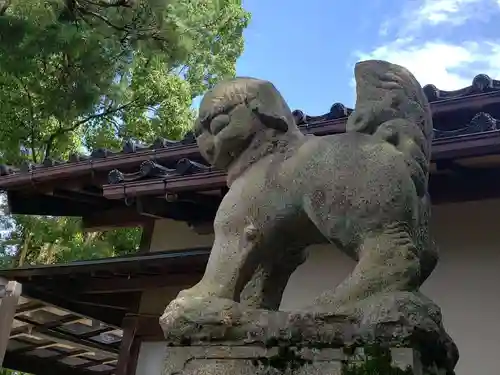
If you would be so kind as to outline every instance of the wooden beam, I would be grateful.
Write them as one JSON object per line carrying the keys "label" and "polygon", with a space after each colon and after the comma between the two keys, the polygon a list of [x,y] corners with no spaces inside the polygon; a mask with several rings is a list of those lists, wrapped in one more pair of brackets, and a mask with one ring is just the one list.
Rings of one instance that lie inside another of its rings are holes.
{"label": "wooden beam", "polygon": [[35,215],[64,216],[83,216],[88,215],[95,211],[95,207],[89,205],[81,202],[72,201],[65,199],[49,195],[37,194],[24,194],[19,191],[8,191],[7,195],[9,207],[9,212],[18,214]]}
{"label": "wooden beam", "polygon": [[465,170],[465,169],[448,174],[431,176],[429,186],[432,203],[436,205],[450,203],[500,198],[500,168],[476,169],[471,169]]}
{"label": "wooden beam", "polygon": [[55,327],[46,328],[43,324],[39,324],[29,319],[18,317],[15,318],[19,320],[26,323],[31,324],[36,332],[36,336],[48,340],[50,340],[68,344],[68,345],[83,349],[88,348],[92,348],[107,352],[114,353],[119,353],[115,345],[108,345],[99,343],[95,341],[84,338],[79,337],[78,335],[72,334],[68,332],[64,332]]}
{"label": "wooden beam", "polygon": [[76,375],[94,375],[97,373],[84,369],[77,369],[72,366],[63,364],[63,363],[57,361],[56,358],[60,359],[67,358],[66,354],[62,355],[62,357],[56,356],[48,358],[41,358],[34,356],[29,356],[8,352],[7,353],[3,365],[6,368],[33,374],[67,375],[69,374]]}
{"label": "wooden beam", "polygon": [[[44,329],[49,329],[58,327],[62,325],[68,324],[75,323],[82,320],[81,317],[70,314],[53,321],[47,322],[47,323],[36,326],[30,323],[24,326],[18,327],[12,330],[10,336],[11,338],[28,333],[32,330],[35,331],[43,332]],[[23,322],[27,322],[26,318],[18,315],[16,319]]]}
{"label": "wooden beam", "polygon": [[140,346],[140,344],[136,337],[138,326],[138,319],[128,317],[124,319],[123,326],[123,336],[120,348],[116,372],[115,375],[134,375],[136,370]]}
{"label": "wooden beam", "polygon": [[209,222],[192,223],[190,226],[197,234],[202,235],[212,234],[214,233],[213,220]]}
{"label": "wooden beam", "polygon": [[120,208],[96,212],[89,215],[83,216],[82,225],[84,231],[89,232],[104,231],[118,228],[143,226],[144,227],[148,226],[153,220],[149,217],[142,215],[133,207],[124,207]]}
{"label": "wooden beam", "polygon": [[[26,297],[52,304],[49,299],[38,297],[42,295],[48,298],[57,298],[60,291],[66,288],[69,294],[73,292],[91,279],[95,279],[101,282],[106,282],[111,278],[132,279],[136,276],[164,275],[168,277],[175,274],[197,274],[204,271],[212,248],[204,246],[180,250],[166,250],[144,254],[136,254],[110,258],[76,262],[72,263],[20,269],[4,270],[3,275],[19,282],[24,282],[23,290]],[[101,278],[99,276],[104,270],[105,276]],[[69,308],[59,306],[67,310],[74,311]],[[47,296],[46,293],[50,293],[52,297]],[[28,294],[33,292],[35,295]]]}
{"label": "wooden beam", "polygon": [[84,333],[79,335],[79,337],[86,338],[88,338],[100,335],[104,333],[108,333],[116,329],[112,327],[103,327],[96,330],[94,330],[90,332]]}
{"label": "wooden beam", "polygon": [[124,315],[123,311],[101,307],[81,305],[72,301],[71,297],[62,295],[59,293],[54,293],[29,285],[25,285],[23,293],[33,299],[41,300],[51,305],[70,311],[76,315],[81,315],[79,316],[95,319],[101,321],[106,324],[119,328],[120,328]]}
{"label": "wooden beam", "polygon": [[137,316],[137,328],[136,335],[140,340],[145,341],[164,341],[164,334],[159,323],[160,316]]}
{"label": "wooden beam", "polygon": [[140,348],[140,342],[137,338],[136,335],[138,327],[138,320],[136,316],[139,311],[142,298],[142,293],[138,293],[138,298],[135,299],[135,303],[131,312],[134,316],[133,317],[129,316],[125,317],[122,323],[123,334],[120,349],[115,375],[135,375],[136,371]]}
{"label": "wooden beam", "polygon": [[[42,349],[46,349],[59,345],[55,342],[47,342],[46,344],[38,345],[40,344],[35,344],[25,347],[10,351],[12,353],[20,354],[30,352],[36,350]],[[11,339],[13,338],[11,335]]]}
{"label": "wooden beam", "polygon": [[112,185],[103,185],[103,195],[109,199],[122,199],[126,196],[132,197],[141,196],[160,196],[169,193],[191,192],[207,190],[220,189],[227,186],[225,173],[220,171],[207,172],[190,175],[169,178],[167,183],[162,179],[157,179]]}
{"label": "wooden beam", "polygon": [[18,314],[35,311],[40,309],[46,306],[46,305],[41,302],[37,301],[29,301],[27,302],[17,306],[16,312],[16,316]]}
{"label": "wooden beam", "polygon": [[130,293],[122,294],[109,294],[104,297],[95,294],[79,295],[74,294],[72,299],[75,303],[89,305],[94,306],[105,307],[114,309],[123,310],[126,312],[132,311],[130,310],[134,308],[135,298],[133,298],[138,296],[131,295],[131,293],[136,293],[135,291]]}
{"label": "wooden beam", "polygon": [[100,360],[93,359],[88,356],[86,357],[81,358],[90,362],[88,363],[80,364],[73,367],[78,368],[83,368],[85,369],[100,365],[104,365],[113,363],[117,362],[117,358],[107,358]]}
{"label": "wooden beam", "polygon": [[[82,176],[77,179],[57,179],[57,184],[53,181],[39,182],[22,187],[23,191],[30,192],[36,192],[48,195],[52,195],[54,191],[59,189],[76,192],[86,192],[90,190],[88,188],[101,189],[99,188],[104,184],[108,183],[108,172],[99,172]],[[97,195],[102,197],[101,192]],[[52,167],[48,168],[52,170]]]}
{"label": "wooden beam", "polygon": [[188,287],[193,285],[200,280],[203,274],[201,270],[200,271],[187,274],[183,273],[172,275],[165,275],[143,276],[139,278],[134,278],[130,279],[126,278],[118,279],[114,279],[104,282],[100,280],[90,280],[84,284],[81,288],[74,290],[75,296],[78,294],[97,294],[120,293],[138,292],[154,288],[158,288],[170,286],[178,286],[179,288]]}
{"label": "wooden beam", "polygon": [[[132,227],[141,226],[149,230],[144,232],[147,236],[152,231],[155,220],[164,218],[177,220],[205,222],[212,220],[220,202],[221,196],[205,196],[201,194],[185,194],[179,196],[178,200],[172,202],[168,202],[162,197],[159,198],[149,197],[136,198],[131,206],[115,208],[103,211],[97,211],[83,217],[82,227],[86,231],[99,231],[108,230],[121,227]],[[110,202],[118,202],[114,200]]]}
{"label": "wooden beam", "polygon": [[150,251],[155,225],[155,221],[152,220],[144,224],[143,223],[141,237],[138,253],[146,253]]}
{"label": "wooden beam", "polygon": [[148,216],[155,219],[170,219],[184,221],[188,221],[192,220],[199,221],[205,221],[213,219],[221,200],[216,197],[207,197],[202,195],[198,195],[200,199],[196,199],[193,194],[189,194],[192,199],[178,199],[168,202],[163,198],[156,198],[149,196],[135,198],[136,208],[141,215]]}
{"label": "wooden beam", "polygon": [[73,358],[78,357],[85,354],[91,353],[89,350],[85,349],[78,349],[68,353],[67,352],[63,352],[55,356],[49,358],[52,360],[58,361],[65,358]]}

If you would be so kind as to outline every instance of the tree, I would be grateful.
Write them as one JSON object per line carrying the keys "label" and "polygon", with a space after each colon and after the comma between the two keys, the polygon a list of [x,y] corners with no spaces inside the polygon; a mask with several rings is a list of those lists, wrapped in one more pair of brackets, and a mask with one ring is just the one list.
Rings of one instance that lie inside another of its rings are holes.
{"label": "tree", "polygon": [[[155,137],[179,138],[188,130],[194,117],[191,101],[222,79],[234,75],[236,60],[243,51],[243,31],[249,21],[249,14],[243,10],[239,0],[30,0],[0,0],[0,161],[7,164],[38,163],[48,158],[59,159],[67,158],[69,153],[102,147],[117,150],[125,140],[152,142]],[[30,217],[14,216],[2,219],[1,251],[11,256],[3,259],[11,264],[47,263],[120,254],[136,250],[140,231],[131,229],[86,235],[79,232],[79,220],[74,218]]]}

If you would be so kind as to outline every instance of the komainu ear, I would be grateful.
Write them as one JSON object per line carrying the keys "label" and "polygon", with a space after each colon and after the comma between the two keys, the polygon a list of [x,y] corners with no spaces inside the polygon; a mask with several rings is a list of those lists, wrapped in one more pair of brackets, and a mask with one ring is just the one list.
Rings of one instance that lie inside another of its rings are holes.
{"label": "komainu ear", "polygon": [[287,132],[289,128],[287,120],[285,116],[279,116],[273,109],[270,105],[266,105],[260,101],[255,99],[250,102],[248,106],[252,111],[260,120],[264,125],[268,127],[276,130],[282,132]]}

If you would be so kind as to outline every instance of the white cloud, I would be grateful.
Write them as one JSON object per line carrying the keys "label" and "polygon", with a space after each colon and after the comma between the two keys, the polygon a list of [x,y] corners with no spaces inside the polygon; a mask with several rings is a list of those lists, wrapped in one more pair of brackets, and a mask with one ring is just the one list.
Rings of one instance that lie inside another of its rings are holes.
{"label": "white cloud", "polygon": [[[445,38],[445,34],[440,33],[441,28],[436,28],[429,34],[429,27],[436,26],[444,26],[448,33],[456,28],[463,31],[469,24],[472,18],[478,18],[482,21],[486,21],[487,12],[481,11],[496,4],[500,5],[500,0],[424,0],[412,3],[418,5],[401,13],[400,18],[390,20],[392,40],[375,47],[370,51],[357,52],[355,57],[359,60],[372,59],[382,59],[405,66],[414,73],[418,80],[423,84],[431,83],[444,90],[454,90],[470,85],[473,77],[481,72],[487,74],[494,78],[500,78],[500,39],[494,40],[473,40],[462,42],[451,42]],[[381,35],[387,38],[387,21],[381,25]]]}
{"label": "white cloud", "polygon": [[434,25],[443,23],[462,24],[475,15],[474,12],[470,12],[470,8],[485,1],[483,0],[425,0],[421,6],[417,9],[415,20],[421,23],[428,23]]}
{"label": "white cloud", "polygon": [[438,41],[429,41],[422,44],[414,43],[412,39],[399,39],[388,44],[378,47],[367,53],[358,53],[357,57],[359,60],[374,59],[386,60],[404,66],[410,70],[423,85],[431,83],[444,90],[454,90],[470,85],[473,77],[481,72],[487,74],[494,78],[500,77],[500,42],[482,42],[472,41],[454,44]]}
{"label": "white cloud", "polygon": [[391,26],[389,21],[384,21],[380,27],[379,30],[379,35],[383,37],[387,36],[389,32],[390,26]]}
{"label": "white cloud", "polygon": [[[496,3],[500,4],[500,0],[424,0],[422,1],[410,2],[410,5],[403,10],[402,15],[400,19],[392,20],[392,24],[398,28],[398,35],[401,36],[412,34],[427,26],[439,26],[443,25],[452,26],[459,26],[464,24],[473,19],[480,19],[485,22],[491,12],[491,7]],[[387,26],[382,25],[382,29]]]}

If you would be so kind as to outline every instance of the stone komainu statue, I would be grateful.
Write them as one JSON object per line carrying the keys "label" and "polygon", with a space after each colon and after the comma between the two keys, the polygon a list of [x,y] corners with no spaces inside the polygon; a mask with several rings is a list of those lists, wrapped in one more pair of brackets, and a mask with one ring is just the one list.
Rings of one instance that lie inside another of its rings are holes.
{"label": "stone komainu statue", "polygon": [[380,293],[415,292],[436,266],[437,253],[429,233],[428,221],[430,205],[427,190],[433,125],[429,105],[418,82],[410,72],[402,67],[382,61],[365,61],[356,64],[357,100],[355,110],[348,120],[346,133],[319,137],[303,135],[296,125],[291,112],[282,96],[270,82],[252,78],[238,78],[221,83],[207,93],[202,101],[196,127],[197,140],[201,153],[211,164],[228,172],[229,191],[222,201],[214,222],[215,240],[206,271],[201,281],[192,288],[181,292],[177,301],[189,304],[189,299],[217,298],[233,300],[255,308],[277,309],[284,289],[291,274],[304,260],[304,249],[311,244],[330,242],[358,262],[351,275],[339,285],[319,297],[311,308],[335,312],[347,311],[359,301]]}
{"label": "stone komainu statue", "polygon": [[[296,125],[289,107],[274,86],[269,82],[252,78],[238,78],[220,83],[203,97],[196,127],[197,142],[202,155],[213,165],[227,171],[229,189],[220,206],[214,221],[215,240],[205,273],[199,284],[182,292],[167,307],[160,320],[166,339],[172,346],[166,360],[165,374],[233,373],[238,374],[273,374],[285,372],[249,360],[249,352],[258,357],[261,349],[274,343],[281,348],[326,348],[375,343],[414,348],[422,357],[423,373],[453,375],[458,358],[458,349],[444,329],[439,307],[418,291],[419,287],[435,268],[438,256],[429,232],[430,203],[427,191],[432,133],[432,120],[428,103],[418,82],[405,68],[382,61],[367,61],[356,64],[357,98],[355,110],[347,121],[347,133],[318,137],[303,135]],[[295,312],[277,311],[285,287],[292,273],[305,259],[304,248],[317,243],[331,243],[358,262],[355,269],[340,285],[331,287],[310,306]],[[291,357],[286,361],[288,374],[333,373],[320,361],[293,370]],[[217,359],[207,359],[207,350],[222,345],[216,352]]]}

